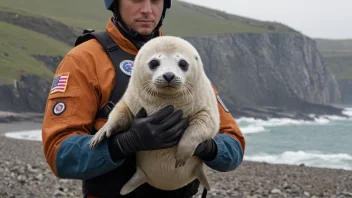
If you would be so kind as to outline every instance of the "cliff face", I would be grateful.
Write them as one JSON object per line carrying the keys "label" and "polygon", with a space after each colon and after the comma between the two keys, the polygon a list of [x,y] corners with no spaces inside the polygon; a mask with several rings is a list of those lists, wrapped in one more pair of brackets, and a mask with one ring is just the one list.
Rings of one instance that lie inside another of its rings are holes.
{"label": "cliff face", "polygon": [[278,33],[258,34],[255,33],[251,34],[246,34],[224,35],[201,37],[191,37],[185,38],[189,41],[199,50],[207,73],[212,82],[215,84],[223,99],[231,109],[247,106],[274,106],[278,107],[299,108],[298,104],[304,101],[311,103],[326,104],[336,101],[340,98],[339,86],[332,74],[324,64],[316,46],[315,41],[303,36],[295,34],[282,34]]}
{"label": "cliff face", "polygon": [[45,108],[45,104],[49,91],[51,84],[52,79],[43,79],[38,76],[34,75],[24,75],[20,77],[20,79],[15,81],[11,84],[0,85],[0,111],[21,112],[34,112],[43,113]]}
{"label": "cliff face", "polygon": [[[219,91],[228,108],[233,111],[243,107],[252,107],[257,108],[265,106],[277,107],[297,110],[300,111],[309,111],[309,103],[324,104],[332,103],[340,98],[340,94],[338,85],[333,75],[324,64],[313,40],[299,35],[294,35],[274,33],[266,34],[254,34],[245,34],[225,35],[198,37],[189,37],[185,38],[193,44],[198,49],[204,63],[206,72]],[[43,112],[45,107],[45,103],[52,79],[44,79],[34,76],[23,76],[21,79],[12,85],[4,85],[0,86],[0,110],[5,111],[13,111],[17,112],[22,111]],[[320,107],[314,106],[315,111],[319,111]]]}

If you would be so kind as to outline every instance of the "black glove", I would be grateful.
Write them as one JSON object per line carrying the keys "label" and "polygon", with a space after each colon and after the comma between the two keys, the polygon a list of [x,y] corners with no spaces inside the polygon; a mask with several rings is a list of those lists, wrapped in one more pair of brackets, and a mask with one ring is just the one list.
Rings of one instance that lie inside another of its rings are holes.
{"label": "black glove", "polygon": [[[136,115],[131,125],[130,129],[122,133],[118,133],[110,138],[108,140],[109,149],[111,157],[115,161],[129,155],[133,154],[138,151],[149,150],[153,150],[160,149],[169,148],[177,144],[179,140],[183,134],[186,127],[187,127],[188,123],[186,118],[181,119],[183,112],[180,110],[173,113],[175,107],[171,106],[167,106],[149,117],[143,107]],[[167,116],[171,115],[170,117]],[[164,118],[168,117],[167,119]]]}
{"label": "black glove", "polygon": [[212,139],[211,139],[209,140],[204,141],[197,146],[193,155],[196,156],[197,156],[203,160],[209,161],[214,160],[217,154],[217,146],[214,140]]}

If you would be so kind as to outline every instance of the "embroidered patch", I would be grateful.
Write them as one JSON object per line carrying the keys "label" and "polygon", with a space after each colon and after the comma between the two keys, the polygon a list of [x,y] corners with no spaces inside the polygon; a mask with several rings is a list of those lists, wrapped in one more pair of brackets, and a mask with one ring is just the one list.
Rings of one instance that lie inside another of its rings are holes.
{"label": "embroidered patch", "polygon": [[222,100],[219,95],[215,96],[217,97],[217,99],[226,112],[229,113],[229,111]]}
{"label": "embroidered patch", "polygon": [[56,115],[60,115],[66,110],[66,106],[64,102],[58,102],[54,105],[53,110],[53,114]]}
{"label": "embroidered patch", "polygon": [[58,92],[65,92],[66,90],[68,80],[69,76],[69,73],[65,73],[60,75],[59,75],[55,77],[52,84],[51,91],[50,93],[52,94]]}
{"label": "embroidered patch", "polygon": [[131,76],[132,71],[134,62],[130,60],[125,60],[120,63],[120,68],[122,72],[129,76]]}

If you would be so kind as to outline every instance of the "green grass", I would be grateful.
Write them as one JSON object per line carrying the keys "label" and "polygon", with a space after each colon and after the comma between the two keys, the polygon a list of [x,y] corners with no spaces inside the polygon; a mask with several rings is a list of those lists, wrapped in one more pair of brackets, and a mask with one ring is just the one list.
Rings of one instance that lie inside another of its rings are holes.
{"label": "green grass", "polygon": [[58,1],[54,0],[33,0],[29,1],[11,0],[2,0],[1,5],[3,9],[9,9],[21,13],[25,13],[29,14],[46,16],[71,26],[80,27],[89,27],[101,30],[104,28],[110,13],[107,11],[105,9],[103,1],[98,0],[62,0]]}
{"label": "green grass", "polygon": [[0,75],[1,83],[5,83],[12,82],[13,79],[17,79],[20,74],[25,73],[31,73],[40,75],[48,77],[52,75],[52,72],[42,63],[31,56],[36,54],[47,55],[55,56],[64,54],[69,50],[69,46],[50,38],[45,35],[37,33],[33,31],[27,30],[20,27],[9,24],[0,21]]}
{"label": "green grass", "polygon": [[[237,33],[252,32],[250,33],[277,32],[291,32],[291,29],[287,28],[278,24],[262,22],[224,13],[202,7],[194,6],[192,7],[197,7],[192,9],[186,7],[181,3],[174,3],[172,9],[169,10],[163,27],[165,34],[170,34],[180,36],[187,36],[216,34]],[[276,25],[277,26],[275,30],[270,30],[268,26],[273,27]],[[213,16],[216,15],[217,17]]]}

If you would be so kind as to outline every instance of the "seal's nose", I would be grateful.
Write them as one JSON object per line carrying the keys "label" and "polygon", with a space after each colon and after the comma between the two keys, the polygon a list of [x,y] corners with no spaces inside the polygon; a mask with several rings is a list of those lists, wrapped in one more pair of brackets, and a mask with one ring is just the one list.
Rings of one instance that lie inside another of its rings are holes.
{"label": "seal's nose", "polygon": [[175,77],[174,73],[170,72],[168,72],[164,74],[163,77],[166,81],[171,82],[174,78]]}

